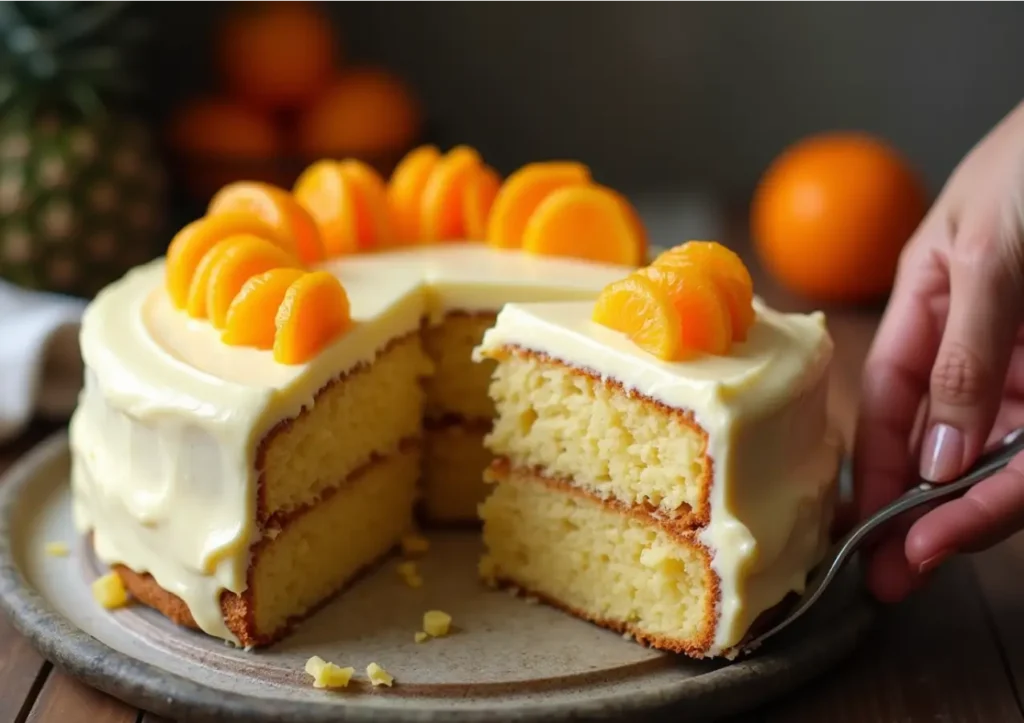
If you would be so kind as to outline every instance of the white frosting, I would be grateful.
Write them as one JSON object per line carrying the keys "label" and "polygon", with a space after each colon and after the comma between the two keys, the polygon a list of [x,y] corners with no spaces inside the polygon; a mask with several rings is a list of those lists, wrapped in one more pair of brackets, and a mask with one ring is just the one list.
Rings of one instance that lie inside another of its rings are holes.
{"label": "white frosting", "polygon": [[80,340],[86,367],[85,386],[71,424],[72,472],[76,523],[81,531],[92,531],[98,557],[108,564],[122,563],[138,572],[149,572],[163,588],[181,597],[205,632],[237,642],[222,620],[219,599],[222,590],[245,591],[250,545],[264,533],[255,524],[255,455],[258,442],[278,421],[296,416],[328,381],[360,363],[370,361],[391,340],[416,330],[424,318],[437,320],[450,310],[496,311],[509,301],[588,298],[628,272],[627,268],[489,249],[481,244],[452,244],[332,260],[322,266],[340,278],[348,293],[355,325],[352,330],[305,365],[278,365],[269,351],[223,345],[217,330],[173,307],[164,288],[163,260],[140,267],[103,291],[86,310]]}
{"label": "white frosting", "polygon": [[698,535],[712,555],[712,567],[719,580],[718,623],[711,655],[723,654],[738,644],[758,615],[782,600],[789,591],[803,591],[807,571],[818,561],[826,543],[839,460],[839,439],[829,430],[826,415],[827,374],[833,346],[822,315],[782,315],[755,301],[757,317],[746,342],[735,345],[728,356],[705,356],[686,362],[664,362],[646,353],[621,334],[592,322],[592,302],[507,305],[477,351],[478,356],[494,355],[510,345],[536,351],[621,384],[670,407],[690,411],[708,435],[708,452],[713,461],[710,522]]}

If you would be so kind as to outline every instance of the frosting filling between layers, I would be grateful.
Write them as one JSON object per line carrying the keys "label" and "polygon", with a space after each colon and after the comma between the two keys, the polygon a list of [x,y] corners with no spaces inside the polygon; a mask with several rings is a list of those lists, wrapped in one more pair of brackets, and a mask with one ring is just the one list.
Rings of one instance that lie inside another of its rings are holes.
{"label": "frosting filling between layers", "polygon": [[501,251],[466,243],[335,259],[322,266],[341,279],[350,300],[354,327],[305,365],[277,365],[270,351],[224,345],[217,330],[173,307],[165,291],[163,259],[137,268],[99,294],[85,313],[80,342],[87,370],[84,389],[70,428],[75,520],[80,531],[92,531],[97,556],[107,564],[124,563],[137,572],[150,572],[160,586],[184,600],[202,631],[237,642],[222,620],[219,597],[223,589],[240,594],[245,589],[250,546],[264,534],[255,523],[256,451],[261,439],[280,422],[297,416],[331,380],[373,359],[390,341],[419,329],[424,319],[439,322],[449,310],[495,311],[509,300],[594,297],[604,285],[628,272],[627,268]]}
{"label": "frosting filling between layers", "polygon": [[806,574],[825,549],[840,455],[838,437],[829,429],[826,414],[827,372],[833,346],[821,314],[807,316],[780,314],[755,301],[757,318],[746,342],[735,345],[729,357],[705,356],[686,362],[662,362],[642,351],[623,336],[591,321],[592,303],[508,305],[476,353],[480,357],[498,357],[514,349],[538,352],[672,408],[689,411],[708,436],[708,452],[713,468],[710,522],[700,531],[699,540],[713,553],[712,567],[719,579],[716,634],[710,655],[724,654],[739,643],[757,616],[783,599],[791,591],[803,591]]}

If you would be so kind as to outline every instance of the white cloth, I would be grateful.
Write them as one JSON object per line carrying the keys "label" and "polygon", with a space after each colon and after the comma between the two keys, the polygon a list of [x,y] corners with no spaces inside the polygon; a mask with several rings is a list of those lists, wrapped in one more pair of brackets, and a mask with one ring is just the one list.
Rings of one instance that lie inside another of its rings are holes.
{"label": "white cloth", "polygon": [[85,303],[80,300],[54,294],[27,291],[0,280],[0,443],[17,436],[34,417],[61,418],[69,416],[75,405],[82,384],[83,368],[78,341],[79,326]]}

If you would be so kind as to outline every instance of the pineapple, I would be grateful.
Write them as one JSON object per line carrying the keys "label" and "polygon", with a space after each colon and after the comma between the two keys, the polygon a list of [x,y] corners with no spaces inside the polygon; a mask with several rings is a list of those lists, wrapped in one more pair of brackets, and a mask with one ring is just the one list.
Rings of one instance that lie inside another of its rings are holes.
{"label": "pineapple", "polygon": [[140,120],[124,111],[134,86],[127,57],[140,29],[125,2],[4,2],[0,4],[0,277],[25,287],[89,297],[135,265],[156,257],[165,250],[166,179],[153,136]]}

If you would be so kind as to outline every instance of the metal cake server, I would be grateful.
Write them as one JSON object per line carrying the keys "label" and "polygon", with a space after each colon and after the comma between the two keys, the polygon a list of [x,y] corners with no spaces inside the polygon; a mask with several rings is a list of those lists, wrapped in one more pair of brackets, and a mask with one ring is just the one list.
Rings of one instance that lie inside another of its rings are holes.
{"label": "metal cake server", "polygon": [[840,571],[870,534],[893,518],[927,503],[950,499],[959,496],[976,484],[1004,468],[1013,457],[1024,449],[1024,428],[1019,428],[1005,436],[998,445],[984,453],[968,471],[954,481],[944,484],[932,484],[924,481],[912,488],[891,503],[860,523],[833,545],[813,572],[802,596],[790,609],[786,617],[765,632],[740,645],[740,651],[746,653],[760,646],[764,641],[785,629],[801,617],[819,600],[826,589],[837,577]]}

